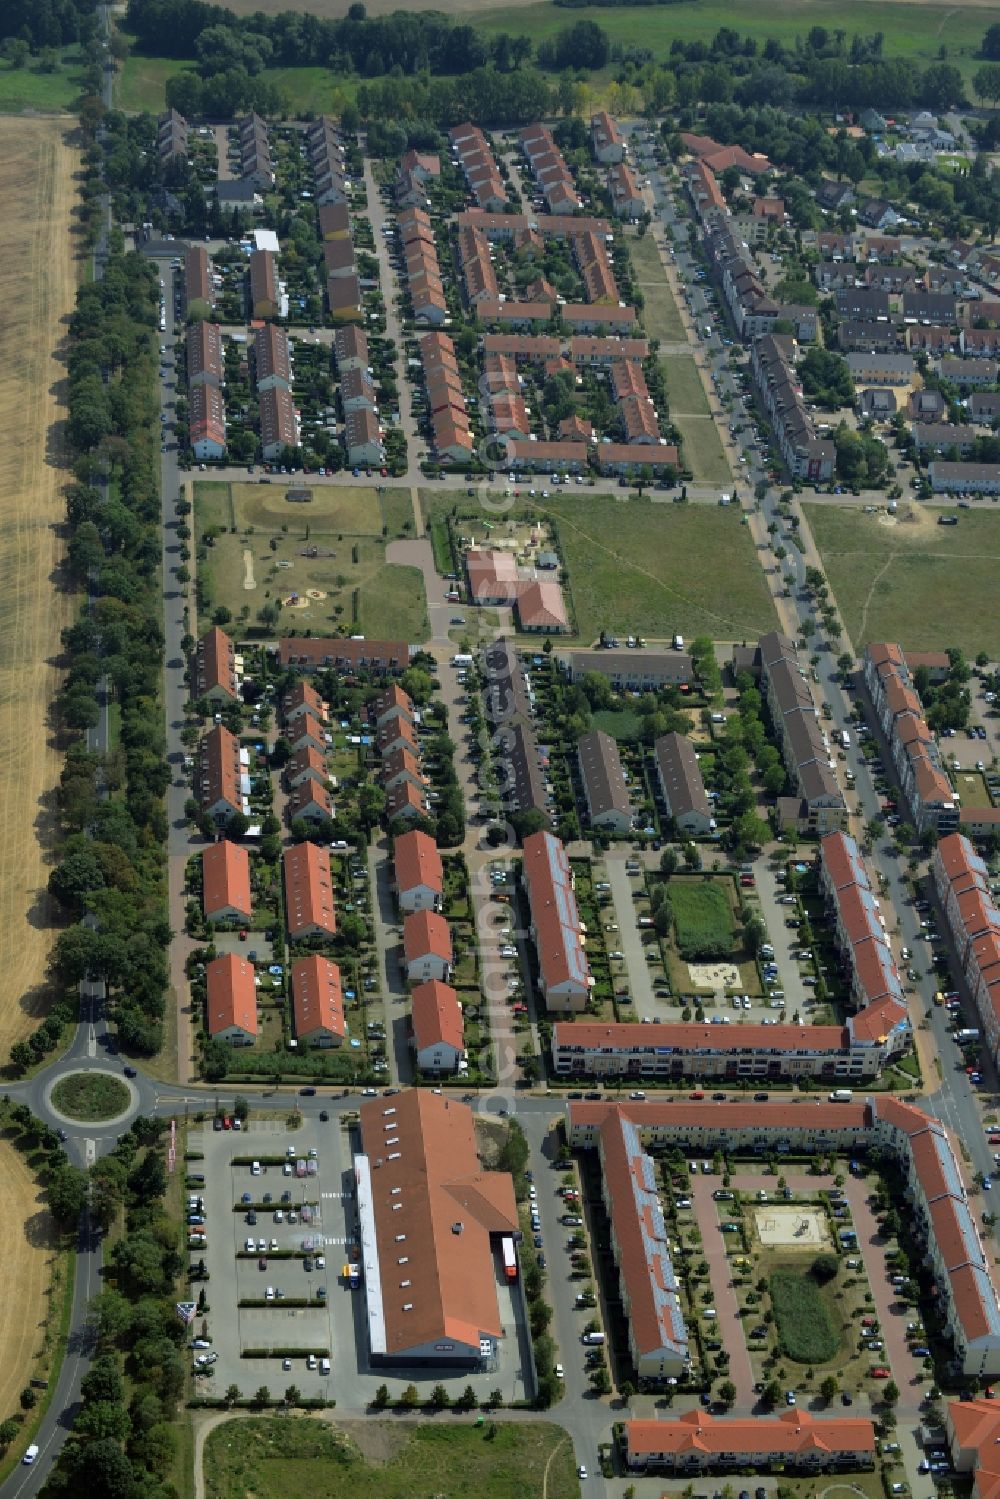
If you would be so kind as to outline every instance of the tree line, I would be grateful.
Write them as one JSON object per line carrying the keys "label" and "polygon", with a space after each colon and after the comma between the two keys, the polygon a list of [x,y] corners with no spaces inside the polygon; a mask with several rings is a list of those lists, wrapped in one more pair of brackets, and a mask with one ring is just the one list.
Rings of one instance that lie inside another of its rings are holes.
{"label": "tree line", "polygon": [[[167,830],[163,797],[168,783],[161,692],[163,651],[158,580],[160,514],[155,377],[159,282],[152,266],[139,255],[122,253],[120,246],[110,253],[103,280],[81,286],[70,328],[68,437],[78,456],[67,498],[67,568],[75,585],[90,592],[90,605],[62,635],[66,673],[56,706],[67,748],[57,806],[64,840],[60,862],[50,874],[49,889],[74,921],[61,932],[53,951],[53,972],[66,987],[88,977],[105,979],[121,1043],[129,1050],[150,1056],[161,1046],[168,945],[164,852]],[[88,748],[85,732],[99,721],[101,682],[117,712],[117,739],[103,758]],[[97,929],[82,919],[89,913],[97,918]]]}
{"label": "tree line", "polygon": [[34,51],[51,47],[59,47],[86,41],[96,34],[96,0],[5,0],[0,10],[0,40],[13,39],[25,42]]}

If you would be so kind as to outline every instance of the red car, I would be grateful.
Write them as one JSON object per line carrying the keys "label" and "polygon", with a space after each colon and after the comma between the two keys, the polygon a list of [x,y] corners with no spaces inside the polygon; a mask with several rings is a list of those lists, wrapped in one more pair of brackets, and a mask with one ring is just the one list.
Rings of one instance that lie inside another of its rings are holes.
{"label": "red car", "polygon": [[703,1091],[694,1091],[689,1094],[689,1099],[694,1100],[702,1100],[706,1097]]}
{"label": "red car", "polygon": [[227,1131],[232,1129],[232,1122],[230,1116],[223,1117],[223,1129]]}
{"label": "red car", "polygon": [[886,1379],[890,1377],[890,1372],[889,1368],[882,1366],[878,1366],[871,1369],[872,1377],[880,1379]]}
{"label": "red car", "polygon": [[1000,1134],[996,1133],[993,1133],[988,1136],[988,1143],[995,1145],[1000,1144]]}

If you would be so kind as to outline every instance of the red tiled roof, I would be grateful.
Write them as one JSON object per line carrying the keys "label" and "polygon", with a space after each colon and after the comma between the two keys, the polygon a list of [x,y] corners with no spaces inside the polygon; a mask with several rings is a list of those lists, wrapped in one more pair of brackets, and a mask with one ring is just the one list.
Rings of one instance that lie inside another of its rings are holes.
{"label": "red tiled roof", "polygon": [[342,1039],[346,1032],[340,970],[337,964],[318,954],[312,954],[295,962],[291,969],[291,980],[294,1024],[296,1037],[302,1039],[322,1030]]}
{"label": "red tiled roof", "polygon": [[229,908],[248,918],[252,910],[249,858],[247,849],[225,838],[202,851],[203,911],[208,918]]}
{"label": "red tiled roof", "polygon": [[310,842],[305,842],[285,849],[283,855],[283,867],[288,935],[293,938],[317,926],[330,936],[336,934],[336,922],[329,851]]}
{"label": "red tiled roof", "polygon": [[800,1409],[783,1411],[776,1416],[756,1418],[718,1418],[696,1408],[672,1419],[626,1422],[626,1437],[629,1453],[637,1455],[695,1452],[711,1455],[735,1452],[753,1453],[762,1458],[770,1454],[814,1452],[821,1454],[843,1452],[875,1453],[875,1433],[873,1423],[865,1418],[841,1418],[819,1419]]}
{"label": "red tiled roof", "polygon": [[445,1044],[460,1052],[464,1044],[463,1015],[455,989],[437,980],[432,980],[415,987],[411,994],[413,1038],[417,1052],[439,1044]]}
{"label": "red tiled roof", "polygon": [[453,952],[450,932],[446,919],[437,912],[423,910],[408,914],[405,918],[403,928],[404,955],[407,963],[427,955],[435,956],[451,964],[453,957]]}
{"label": "red tiled roof", "polygon": [[397,889],[401,892],[423,885],[439,893],[443,890],[443,868],[440,854],[433,838],[422,830],[415,830],[397,836],[394,845],[394,870]]}
{"label": "red tiled roof", "polygon": [[207,1006],[208,1031],[212,1037],[233,1026],[255,1037],[258,1033],[255,976],[253,964],[235,954],[225,954],[210,961],[206,968]]}

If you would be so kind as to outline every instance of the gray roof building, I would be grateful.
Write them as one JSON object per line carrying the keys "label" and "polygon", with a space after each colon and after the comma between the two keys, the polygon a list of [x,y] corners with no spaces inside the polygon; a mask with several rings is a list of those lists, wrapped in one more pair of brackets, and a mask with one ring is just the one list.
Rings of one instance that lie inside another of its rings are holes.
{"label": "gray roof building", "polygon": [[655,757],[659,784],[669,815],[680,829],[691,835],[706,835],[711,831],[713,820],[697,756],[691,740],[677,733],[670,733],[657,740],[655,746]]}
{"label": "gray roof building", "polygon": [[621,833],[629,832],[632,824],[632,815],[627,786],[617,743],[611,736],[601,730],[594,730],[581,737],[578,746],[578,762],[591,826]]}

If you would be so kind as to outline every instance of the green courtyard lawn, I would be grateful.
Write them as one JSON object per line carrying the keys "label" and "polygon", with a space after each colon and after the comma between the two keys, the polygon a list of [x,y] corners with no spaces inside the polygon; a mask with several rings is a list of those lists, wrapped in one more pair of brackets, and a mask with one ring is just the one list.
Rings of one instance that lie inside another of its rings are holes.
{"label": "green courtyard lawn", "polygon": [[769,1290],[781,1347],[786,1356],[795,1362],[807,1365],[825,1364],[836,1356],[841,1342],[834,1319],[822,1288],[809,1272],[809,1266],[785,1264],[774,1267],[769,1278]]}
{"label": "green courtyard lawn", "polygon": [[667,391],[670,419],[682,435],[682,460],[691,471],[694,482],[722,487],[730,486],[733,480],[716,422],[712,417],[701,376],[693,357],[689,355],[674,355],[661,358]]}
{"label": "green courtyard lawn", "polygon": [[241,1499],[250,1492],[264,1499],[354,1499],[358,1494],[378,1494],[380,1499],[465,1499],[470,1491],[482,1499],[514,1499],[518,1495],[545,1494],[547,1499],[576,1499],[580,1492],[572,1442],[567,1433],[554,1424],[539,1422],[517,1424],[503,1419],[477,1426],[472,1417],[463,1423],[423,1421],[419,1426],[401,1420],[361,1422],[356,1437],[332,1423],[304,1417],[273,1416],[220,1424],[206,1439],[203,1463],[206,1499]]}
{"label": "green courtyard lawn", "polygon": [[644,304],[642,318],[648,336],[664,342],[685,341],[686,335],[679,311],[669,285],[661,257],[653,236],[648,233],[642,237],[629,238],[628,245],[634,268],[636,282],[643,294]]}
{"label": "green courtyard lawn", "polygon": [[[598,638],[601,629],[663,642],[677,632],[691,638],[701,634],[724,640],[742,640],[776,627],[773,606],[746,527],[737,508],[677,504],[658,496],[628,497],[626,490],[609,494],[571,485],[544,500],[491,495],[491,515],[501,518],[545,517],[554,525],[568,573],[570,598],[577,628],[576,641],[589,644]],[[458,507],[458,515],[486,516],[475,502],[427,489],[419,491],[426,523]]]}
{"label": "green courtyard lawn", "polygon": [[[959,510],[904,503],[893,524],[885,517],[867,515],[859,508],[812,500],[803,507],[827,576],[856,652],[872,641],[894,641],[913,651],[959,647],[971,658],[984,649],[994,660],[1000,652],[1000,615],[995,606],[997,566],[1000,561],[1000,515],[992,509]],[[958,514],[959,525],[945,528],[935,522],[941,513]]]}
{"label": "green courtyard lawn", "polygon": [[723,959],[732,953],[734,942],[733,919],[730,896],[721,881],[697,877],[673,877],[666,888],[674,915],[676,944],[681,955],[686,961],[698,961],[707,956]]}
{"label": "green courtyard lawn", "polygon": [[199,630],[207,627],[214,609],[225,605],[235,619],[255,623],[261,606],[279,600],[283,608],[277,633],[329,633],[346,627],[374,638],[404,639],[415,644],[428,639],[430,632],[422,574],[416,568],[386,563],[384,549],[410,512],[412,534],[412,508],[405,492],[389,490],[381,498],[374,488],[315,487],[311,504],[289,502],[280,486],[199,482],[194,485],[194,532],[198,546]]}
{"label": "green courtyard lawn", "polygon": [[[793,49],[796,38],[817,23],[866,36],[882,32],[885,56],[907,56],[926,65],[938,60],[943,40],[947,46],[947,60],[969,77],[981,63],[976,54],[993,13],[977,6],[958,9],[943,3],[909,3],[905,0],[837,0],[836,4],[817,5],[816,0],[701,0],[695,5],[589,7],[586,17],[604,28],[618,45],[649,50],[655,59],[667,58],[673,40],[711,42],[721,26],[732,27],[741,36],[749,35],[761,42],[772,36]],[[535,43],[553,35],[566,25],[565,10],[549,2],[487,9],[477,7],[469,16],[481,31],[528,35]]]}

